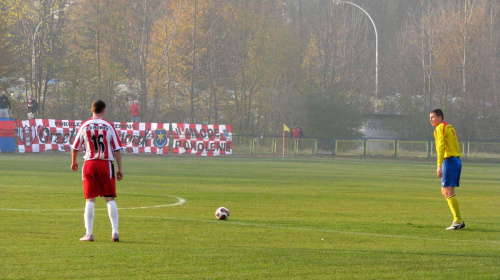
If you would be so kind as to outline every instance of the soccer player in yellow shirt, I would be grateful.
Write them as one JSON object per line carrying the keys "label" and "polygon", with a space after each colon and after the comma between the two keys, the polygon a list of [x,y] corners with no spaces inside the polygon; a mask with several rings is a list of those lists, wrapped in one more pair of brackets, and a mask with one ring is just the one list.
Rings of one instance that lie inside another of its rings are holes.
{"label": "soccer player in yellow shirt", "polygon": [[457,230],[465,227],[465,223],[462,218],[460,212],[458,200],[455,194],[455,187],[459,187],[462,164],[460,158],[461,154],[458,140],[453,126],[443,121],[444,116],[441,109],[435,109],[430,112],[430,122],[433,127],[435,127],[434,134],[437,156],[437,176],[441,178],[442,192],[443,195],[447,200],[450,209],[454,217],[454,221],[450,227],[446,228],[446,230]]}

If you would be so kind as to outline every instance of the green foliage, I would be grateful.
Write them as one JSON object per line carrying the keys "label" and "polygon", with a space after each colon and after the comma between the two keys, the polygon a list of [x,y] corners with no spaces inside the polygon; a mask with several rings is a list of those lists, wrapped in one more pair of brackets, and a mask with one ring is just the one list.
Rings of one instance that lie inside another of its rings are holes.
{"label": "green foliage", "polygon": [[[9,77],[12,75],[12,71],[13,69],[11,52],[8,40],[8,32],[5,17],[6,17],[4,13],[0,12],[0,78]],[[0,81],[0,90],[4,90],[7,86],[7,84],[4,84],[4,81]]]}
{"label": "green foliage", "polygon": [[[458,196],[467,227],[457,232],[444,231],[452,220],[448,207],[439,190],[439,179],[434,175],[434,161],[415,163],[397,160],[379,161],[340,159],[261,159],[227,157],[211,158],[139,156],[124,156],[124,180],[119,182],[117,202],[120,216],[120,243],[110,242],[110,227],[104,199],[97,199],[94,229],[95,242],[89,243],[78,242],[78,238],[84,235],[83,216],[84,200],[82,196],[80,172],[71,172],[69,154],[45,154],[35,155],[2,154],[0,187],[1,245],[0,279],[9,279],[299,279],[491,279],[497,276],[500,247],[499,227],[496,223],[499,192],[494,165],[466,163]],[[217,221],[214,216],[215,208],[226,206],[232,212],[228,221]],[[147,208],[153,206],[175,204],[178,198],[185,198],[185,203],[175,206]]]}
{"label": "green foliage", "polygon": [[352,100],[343,96],[332,90],[326,93],[312,89],[307,92],[306,106],[307,114],[307,119],[310,120],[307,126],[310,130],[306,131],[307,135],[321,139],[330,139],[336,137],[360,137],[359,127],[361,128],[363,118],[358,104],[351,102]]}

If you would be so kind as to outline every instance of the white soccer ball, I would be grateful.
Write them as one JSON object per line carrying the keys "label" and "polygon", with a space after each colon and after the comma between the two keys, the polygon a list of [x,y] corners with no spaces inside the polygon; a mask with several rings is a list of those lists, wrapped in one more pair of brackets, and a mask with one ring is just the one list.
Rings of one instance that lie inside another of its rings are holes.
{"label": "white soccer ball", "polygon": [[227,220],[229,217],[230,213],[228,209],[224,207],[220,207],[215,211],[215,215],[218,220]]}

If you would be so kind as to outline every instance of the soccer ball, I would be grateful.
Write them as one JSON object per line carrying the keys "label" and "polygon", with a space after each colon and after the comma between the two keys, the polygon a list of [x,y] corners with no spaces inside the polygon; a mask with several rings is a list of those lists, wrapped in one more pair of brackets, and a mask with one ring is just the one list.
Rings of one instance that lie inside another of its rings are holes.
{"label": "soccer ball", "polygon": [[215,215],[218,220],[227,220],[229,217],[230,213],[228,209],[224,207],[220,207],[215,211]]}

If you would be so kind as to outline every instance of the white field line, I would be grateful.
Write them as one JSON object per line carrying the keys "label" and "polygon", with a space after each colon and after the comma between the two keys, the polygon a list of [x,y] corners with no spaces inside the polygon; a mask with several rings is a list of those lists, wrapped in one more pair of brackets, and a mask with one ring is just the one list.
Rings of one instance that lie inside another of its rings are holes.
{"label": "white field line", "polygon": [[481,240],[459,239],[434,238],[430,237],[425,237],[401,235],[382,234],[376,233],[347,231],[327,229],[322,229],[302,227],[296,227],[278,226],[261,224],[255,223],[251,223],[228,221],[220,221],[215,219],[213,220],[208,220],[188,218],[170,217],[148,216],[127,216],[130,218],[146,218],[150,219],[153,218],[169,220],[176,220],[200,222],[211,223],[224,223],[224,225],[233,225],[240,226],[264,228],[284,230],[303,231],[321,232],[328,233],[332,233],[348,235],[356,235],[361,236],[385,238],[400,239],[408,239],[432,241],[453,242],[473,243],[496,244],[500,244],[500,240]]}
{"label": "white field line", "polygon": [[[306,231],[330,233],[349,235],[353,235],[382,238],[403,239],[425,240],[430,241],[455,242],[472,243],[495,244],[500,244],[500,241],[494,240],[482,240],[460,239],[450,239],[413,236],[399,235],[383,234],[364,232],[358,232],[326,229],[322,229],[302,227],[292,227],[269,225],[255,223],[251,223],[228,221],[222,221],[226,225],[230,225],[265,228],[284,230]],[[150,219],[152,218],[168,220],[177,220],[198,222],[211,223],[221,223],[221,221],[216,220],[208,220],[189,218],[170,217],[152,216],[128,216],[128,218],[145,218]],[[81,212],[83,209],[24,209],[4,208],[0,208],[0,211],[35,212]],[[169,197],[176,198],[177,202],[170,204],[147,206],[119,208],[121,210],[131,210],[146,209],[168,207],[182,205],[187,201],[184,198],[172,196],[166,196]],[[94,210],[107,210],[106,208],[102,208]]]}
{"label": "white field line", "polygon": [[[159,208],[176,206],[184,204],[186,201],[185,199],[180,197],[172,196],[165,195],[165,197],[169,197],[177,199],[177,202],[169,204],[158,205],[148,206],[130,207],[118,208],[120,210],[135,210],[142,209]],[[81,209],[28,209],[8,208],[0,208],[0,211],[4,211],[27,212],[80,212],[83,210]],[[107,210],[107,208],[96,208],[95,210],[97,211],[102,210]]]}

